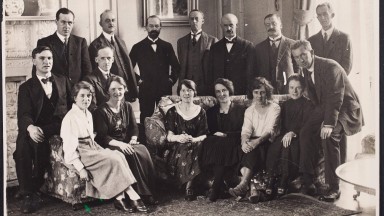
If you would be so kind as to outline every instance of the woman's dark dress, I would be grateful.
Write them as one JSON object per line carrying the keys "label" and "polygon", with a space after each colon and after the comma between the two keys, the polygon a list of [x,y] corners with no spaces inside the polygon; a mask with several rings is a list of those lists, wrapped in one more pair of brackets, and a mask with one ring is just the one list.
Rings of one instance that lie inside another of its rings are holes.
{"label": "woman's dark dress", "polygon": [[[236,165],[240,162],[242,154],[241,145],[241,131],[243,123],[244,117],[244,113],[245,109],[241,106],[231,103],[230,107],[227,114],[220,113],[220,105],[217,105],[207,110],[207,120],[208,126],[210,133],[208,137],[204,140],[202,148],[202,152],[201,161],[203,166],[206,167],[217,165],[227,166],[231,166]],[[226,134],[226,137],[221,137],[212,135],[217,132],[221,132]]]}
{"label": "woman's dark dress", "polygon": [[[290,179],[297,177],[299,168],[299,136],[300,130],[303,125],[305,121],[311,113],[312,108],[312,104],[307,98],[303,97],[295,100],[290,99],[282,104],[281,119],[281,133],[270,146],[268,150],[267,159],[267,171],[271,174],[280,174]],[[283,147],[282,139],[286,133],[293,131],[296,135],[296,137],[292,138],[291,143],[287,148]]]}
{"label": "woman's dark dress", "polygon": [[[132,136],[138,136],[139,131],[131,105],[127,102],[123,102],[121,105],[120,113],[114,113],[106,102],[98,107],[93,115],[96,135],[95,141],[105,148],[115,149],[121,151],[121,149],[115,146],[110,146],[109,142],[114,139],[128,144]],[[154,176],[155,172],[153,163],[150,155],[146,147],[143,144],[133,145],[135,153],[131,155],[124,154],[133,173],[137,181],[133,186],[139,195],[152,196],[151,190],[153,187],[155,182]]]}
{"label": "woman's dark dress", "polygon": [[[170,151],[168,155],[167,161],[167,165],[170,175],[175,178],[176,183],[180,186],[185,183],[194,179],[201,171],[199,165],[199,154],[202,142],[192,143],[183,143],[171,142],[173,143],[168,143]],[[165,123],[165,127],[167,131],[172,131],[175,135],[179,135],[185,133],[190,135],[193,137],[197,137],[208,134],[208,130],[206,114],[202,108],[197,116],[189,120],[185,120],[182,116],[178,114],[175,107],[171,107],[168,111],[166,115]]]}

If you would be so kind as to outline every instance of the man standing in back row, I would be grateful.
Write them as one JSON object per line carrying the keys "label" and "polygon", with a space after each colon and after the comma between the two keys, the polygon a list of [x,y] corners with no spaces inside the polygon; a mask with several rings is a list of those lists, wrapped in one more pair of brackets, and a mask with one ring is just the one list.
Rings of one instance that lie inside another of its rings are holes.
{"label": "man standing in back row", "polygon": [[213,83],[218,78],[225,78],[230,80],[233,82],[235,89],[234,95],[245,95],[247,91],[248,80],[252,80],[253,52],[253,45],[251,42],[239,37],[236,32],[238,21],[237,17],[234,14],[228,13],[221,18],[221,26],[224,36],[225,37],[211,47],[209,62],[208,86],[212,88],[211,94],[213,94]]}
{"label": "man standing in back row", "polygon": [[291,52],[290,47],[295,41],[282,35],[281,31],[282,27],[281,18],[276,14],[268,14],[264,19],[264,24],[268,34],[268,38],[255,46],[255,60],[254,71],[255,77],[264,77],[269,80],[274,88],[274,94],[287,94],[287,78],[298,70],[295,60],[291,56]]}
{"label": "man standing in back row", "polygon": [[190,12],[189,17],[189,22],[191,26],[191,32],[185,36],[179,39],[177,43],[177,51],[180,64],[181,68],[179,80],[188,79],[192,80],[196,83],[197,87],[197,95],[206,95],[210,92],[207,92],[209,86],[207,86],[208,60],[210,47],[219,40],[215,37],[208,34],[202,31],[202,26],[204,23],[204,13],[196,9]]}
{"label": "man standing in back row", "polygon": [[133,46],[130,55],[133,67],[137,64],[140,71],[139,81],[138,79],[139,91],[140,117],[140,123],[144,123],[144,118],[152,115],[155,107],[163,95],[172,95],[172,86],[177,82],[180,70],[180,66],[172,46],[170,43],[159,38],[161,27],[161,21],[159,17],[155,15],[147,17],[147,24],[146,29],[148,33],[147,37]]}

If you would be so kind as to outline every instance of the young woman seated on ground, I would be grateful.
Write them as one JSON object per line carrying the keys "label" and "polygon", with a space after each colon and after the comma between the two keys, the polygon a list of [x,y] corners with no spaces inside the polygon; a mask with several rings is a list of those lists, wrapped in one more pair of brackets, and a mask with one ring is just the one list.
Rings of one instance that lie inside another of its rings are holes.
{"label": "young woman seated on ground", "polygon": [[[83,81],[74,85],[72,92],[74,103],[71,110],[67,113],[62,122],[60,134],[63,140],[63,149],[65,162],[74,166],[79,173],[81,180],[86,181],[86,195],[90,197],[105,199],[115,198],[114,206],[118,209],[127,212],[132,212],[136,211],[143,212],[147,212],[147,209],[140,197],[133,188],[132,184],[136,183],[136,180],[132,173],[124,156],[121,152],[103,148],[94,141],[94,136],[92,115],[88,110],[94,91],[93,87],[88,83]],[[129,196],[130,202],[126,201],[125,193]]]}

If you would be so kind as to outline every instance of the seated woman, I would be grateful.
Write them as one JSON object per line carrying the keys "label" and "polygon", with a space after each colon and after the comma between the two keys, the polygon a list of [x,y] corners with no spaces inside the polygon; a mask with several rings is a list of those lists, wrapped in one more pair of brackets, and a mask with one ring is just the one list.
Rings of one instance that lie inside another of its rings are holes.
{"label": "seated woman", "polygon": [[[245,110],[244,121],[241,133],[241,147],[243,152],[245,153],[240,163],[240,171],[242,175],[241,182],[234,188],[230,188],[229,192],[232,196],[236,197],[245,195],[249,188],[250,179],[251,179],[254,173],[261,171],[265,169],[266,154],[270,143],[278,133],[278,125],[280,113],[280,108],[278,104],[270,101],[272,96],[273,88],[269,82],[264,77],[257,77],[252,82],[248,91],[247,98],[253,100],[253,104]],[[250,200],[252,202],[257,202],[260,196],[251,193]]]}
{"label": "seated woman", "polygon": [[139,131],[134,114],[131,106],[128,102],[124,102],[124,97],[127,87],[125,82],[121,76],[113,76],[108,81],[106,87],[110,99],[105,103],[101,104],[94,112],[95,129],[96,135],[95,139],[102,147],[120,151],[124,154],[131,170],[137,181],[137,184],[133,185],[134,188],[143,199],[146,204],[156,204],[156,202],[151,191],[154,185],[154,166],[150,155],[147,149],[144,145],[138,143],[137,139]]}
{"label": "seated woman", "polygon": [[[299,168],[299,132],[308,116],[311,112],[313,108],[312,103],[307,98],[303,97],[304,81],[302,77],[297,74],[293,74],[288,79],[288,92],[291,98],[283,103],[281,109],[281,135],[277,137],[275,141],[271,144],[268,150],[266,166],[267,166],[267,171],[270,175],[275,176],[280,175],[277,186],[277,195],[280,196],[285,194],[288,181],[291,181],[298,176]],[[266,192],[272,194],[272,185],[269,185]]]}
{"label": "seated woman", "polygon": [[167,144],[170,148],[170,151],[168,155],[167,166],[171,175],[179,186],[186,184],[186,195],[185,199],[189,201],[196,199],[192,184],[195,177],[200,174],[199,160],[198,156],[202,142],[206,137],[208,130],[206,115],[205,111],[200,106],[193,104],[193,99],[196,94],[196,86],[194,82],[190,80],[182,80],[178,88],[178,94],[181,98],[181,102],[168,110],[165,119],[165,127],[167,131]]}
{"label": "seated woman", "polygon": [[[124,156],[121,152],[103,148],[94,141],[93,121],[91,113],[87,110],[90,104],[94,92],[93,87],[88,83],[83,81],[74,85],[72,93],[75,102],[71,110],[67,113],[62,122],[60,134],[63,140],[63,146],[65,163],[73,165],[80,175],[80,179],[86,181],[86,195],[93,198],[107,199],[116,198],[114,204],[117,209],[128,212],[133,212],[136,210],[142,212],[148,212],[146,207],[132,186],[136,181],[126,161]],[[128,194],[130,201],[125,200],[125,193]]]}
{"label": "seated woman", "polygon": [[210,133],[208,137],[204,141],[202,147],[202,157],[201,155],[202,166],[207,168],[213,169],[214,177],[214,181],[209,196],[209,200],[213,202],[217,200],[223,190],[224,184],[223,177],[225,173],[230,175],[235,173],[231,172],[240,161],[242,155],[240,134],[243,123],[245,107],[233,104],[230,99],[230,96],[234,94],[234,87],[231,80],[220,78],[214,82],[214,89],[216,97],[219,102],[219,104],[207,110],[207,120]]}

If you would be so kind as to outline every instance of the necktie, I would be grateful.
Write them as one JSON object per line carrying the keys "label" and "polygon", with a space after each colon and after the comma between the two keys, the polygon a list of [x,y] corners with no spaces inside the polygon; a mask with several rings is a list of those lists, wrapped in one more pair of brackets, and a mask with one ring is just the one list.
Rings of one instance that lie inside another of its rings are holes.
{"label": "necktie", "polygon": [[112,35],[111,40],[111,45],[114,46],[115,46],[114,37]]}
{"label": "necktie", "polygon": [[49,82],[53,82],[53,80],[54,80],[52,76],[49,76],[51,77],[41,79],[41,81],[45,84],[47,84],[48,80]]}
{"label": "necktie", "polygon": [[324,34],[324,44],[327,42],[328,38],[328,36],[326,32]]}
{"label": "necktie", "polygon": [[196,38],[197,36],[198,35],[202,33],[200,31],[199,33],[193,34],[192,35],[192,42],[193,46],[195,46],[197,42]]}

